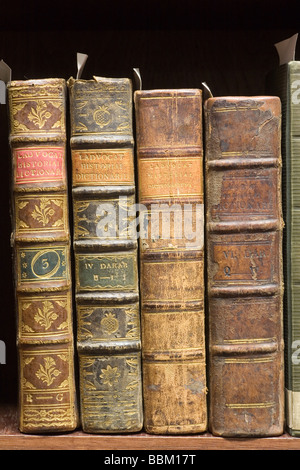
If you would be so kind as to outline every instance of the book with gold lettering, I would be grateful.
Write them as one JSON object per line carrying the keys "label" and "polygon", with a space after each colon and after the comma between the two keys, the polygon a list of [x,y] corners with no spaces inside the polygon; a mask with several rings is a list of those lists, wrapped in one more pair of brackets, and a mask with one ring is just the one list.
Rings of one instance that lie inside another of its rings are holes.
{"label": "book with gold lettering", "polygon": [[180,89],[176,90],[141,90],[135,92],[137,162],[138,168],[138,190],[140,217],[140,272],[142,335],[144,418],[144,427],[149,434],[179,434],[204,432],[207,427],[207,402],[204,324],[204,228],[203,187],[202,92],[197,89]]}
{"label": "book with gold lettering", "polygon": [[283,344],[283,326],[282,219],[281,194],[281,106],[278,97],[261,96],[257,97],[228,97],[210,98],[205,102],[206,156],[205,166],[207,273],[209,364],[210,413],[209,420],[212,433],[219,436],[273,436],[282,434],[284,425]]}
{"label": "book with gold lettering", "polygon": [[68,215],[66,156],[66,82],[60,78],[40,80],[12,81],[8,85],[8,97],[11,153],[12,159],[12,239],[14,264],[17,319],[17,343],[19,355],[19,429],[25,433],[38,433],[70,431],[76,428],[78,419],[75,384],[73,328],[70,257],[70,237]]}
{"label": "book with gold lettering", "polygon": [[141,369],[141,346],[138,277],[137,240],[135,225],[135,193],[134,144],[132,122],[132,88],[130,79],[93,77],[90,81],[70,78],[68,82],[70,99],[71,135],[73,216],[74,220],[75,289],[77,320],[77,343],[79,358],[79,375],[82,430],[92,433],[108,433],[135,432],[141,430],[143,423]]}

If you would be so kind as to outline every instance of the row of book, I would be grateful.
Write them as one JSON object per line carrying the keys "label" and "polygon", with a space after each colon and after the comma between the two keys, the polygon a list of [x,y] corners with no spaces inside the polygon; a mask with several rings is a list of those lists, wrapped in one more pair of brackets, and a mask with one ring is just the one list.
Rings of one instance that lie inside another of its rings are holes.
{"label": "row of book", "polygon": [[[297,386],[298,276],[297,216],[298,212],[297,131],[299,107],[292,96],[300,74],[299,62],[280,67],[274,82],[279,88],[267,96],[203,98],[201,89],[157,90],[138,90],[133,93],[130,79],[95,77],[91,80],[73,79],[55,79],[12,81],[7,84],[9,132],[12,162],[12,189],[11,202],[19,364],[19,429],[26,433],[64,432],[80,427],[86,432],[97,433],[137,432],[144,428],[149,433],[174,434],[211,432],[223,436],[271,436],[283,434],[285,425],[294,436],[300,431],[299,393]],[[70,139],[66,126],[70,115]]]}

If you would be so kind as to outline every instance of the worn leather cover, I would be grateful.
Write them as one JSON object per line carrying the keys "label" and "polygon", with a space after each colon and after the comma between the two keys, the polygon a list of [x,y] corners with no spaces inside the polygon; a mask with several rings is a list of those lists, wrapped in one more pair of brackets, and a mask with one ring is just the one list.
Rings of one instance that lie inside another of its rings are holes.
{"label": "worn leather cover", "polygon": [[19,354],[19,427],[22,432],[29,433],[68,431],[75,429],[77,425],[77,410],[75,389],[70,258],[70,237],[68,217],[66,156],[65,148],[66,142],[65,114],[66,110],[66,82],[60,79],[16,81],[8,83],[8,96],[11,152],[12,158],[12,240],[14,259],[17,318],[17,342]]}
{"label": "worn leather cover", "polygon": [[282,252],[281,166],[280,137],[281,111],[280,100],[275,97],[222,97],[208,99],[205,104],[206,132],[206,191],[207,283],[209,330],[209,353],[210,427],[213,434],[223,436],[270,436],[279,435],[283,432],[284,416],[282,304],[283,295]]}
{"label": "worn leather cover", "polygon": [[203,183],[202,100],[201,91],[195,89],[135,91],[137,160],[138,168],[140,215],[140,283],[141,295],[144,413],[144,426],[148,433],[164,434],[197,433],[205,431],[207,426],[206,382],[204,320]]}
{"label": "worn leather cover", "polygon": [[130,79],[114,79],[94,77],[90,80],[69,80],[71,124],[72,182],[74,229],[75,272],[77,320],[77,342],[79,358],[81,418],[84,431],[94,433],[138,432],[143,425],[141,368],[141,350],[137,250],[137,236],[131,225],[131,219],[135,217],[131,210],[135,203],[135,179],[134,172],[132,114],[132,92]]}

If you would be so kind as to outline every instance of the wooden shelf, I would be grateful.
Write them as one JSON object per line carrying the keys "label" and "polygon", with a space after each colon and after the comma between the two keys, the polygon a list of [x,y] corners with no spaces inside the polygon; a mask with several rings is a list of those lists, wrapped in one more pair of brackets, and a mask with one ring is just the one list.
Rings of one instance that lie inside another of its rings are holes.
{"label": "wooden shelf", "polygon": [[130,450],[145,451],[158,450],[167,451],[175,451],[222,450],[300,450],[300,438],[294,438],[287,434],[278,437],[260,438],[227,438],[215,437],[208,433],[196,435],[167,436],[155,435],[149,435],[143,432],[135,434],[118,434],[114,435],[110,434],[88,434],[78,430],[70,433],[45,435],[34,435],[23,434],[18,431],[17,424],[17,411],[15,406],[1,405],[0,410],[0,450],[111,450],[126,451]]}

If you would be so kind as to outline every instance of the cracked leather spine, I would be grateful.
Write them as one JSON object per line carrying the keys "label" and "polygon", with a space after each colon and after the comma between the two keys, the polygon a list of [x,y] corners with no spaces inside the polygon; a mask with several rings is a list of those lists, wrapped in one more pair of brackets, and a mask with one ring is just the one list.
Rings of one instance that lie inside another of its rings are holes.
{"label": "cracked leather spine", "polygon": [[179,434],[204,432],[207,426],[206,379],[204,321],[203,179],[202,92],[197,89],[176,90],[148,90],[135,92],[136,131],[138,178],[138,198],[141,205],[140,230],[140,278],[142,333],[144,425],[147,432],[155,434]]}
{"label": "cracked leather spine", "polygon": [[132,122],[132,88],[130,79],[94,77],[90,80],[68,80],[70,103],[71,129],[70,141],[72,161],[72,189],[74,237],[73,242],[75,261],[75,289],[77,328],[77,345],[79,360],[79,377],[82,430],[92,433],[109,433],[136,432],[142,429],[143,421],[141,372],[141,348],[137,248],[137,238],[131,224],[136,219],[134,214],[135,196],[134,145]]}
{"label": "cracked leather spine", "polygon": [[230,97],[210,98],[205,103],[206,152],[205,165],[207,276],[209,351],[210,428],[213,434],[223,436],[268,436],[279,435],[283,432],[284,414],[283,379],[283,341],[282,314],[283,310],[282,235],[283,224],[281,202],[281,106],[278,97]]}

